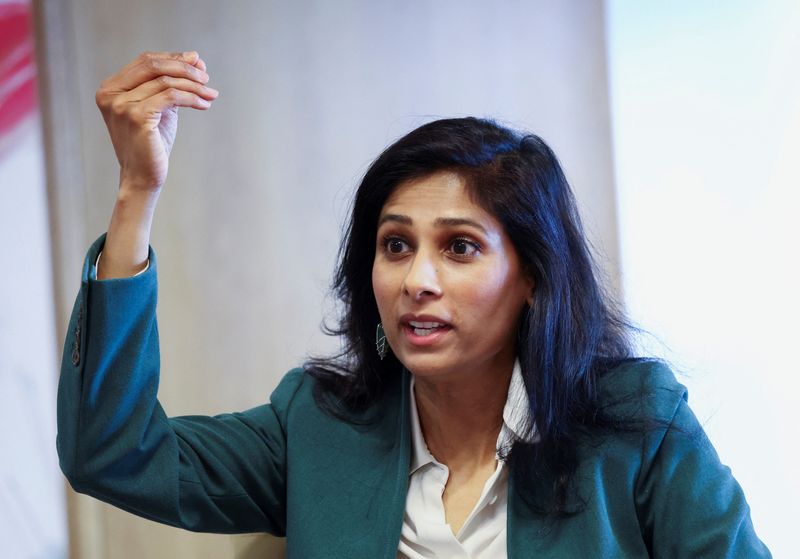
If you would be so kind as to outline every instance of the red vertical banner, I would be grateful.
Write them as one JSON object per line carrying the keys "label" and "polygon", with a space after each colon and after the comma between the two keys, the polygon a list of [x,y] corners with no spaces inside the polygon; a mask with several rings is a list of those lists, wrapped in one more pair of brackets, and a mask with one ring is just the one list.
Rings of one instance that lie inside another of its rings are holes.
{"label": "red vertical banner", "polygon": [[0,146],[5,146],[7,138],[16,126],[37,110],[36,72],[34,42],[31,21],[31,10],[28,2],[0,2]]}

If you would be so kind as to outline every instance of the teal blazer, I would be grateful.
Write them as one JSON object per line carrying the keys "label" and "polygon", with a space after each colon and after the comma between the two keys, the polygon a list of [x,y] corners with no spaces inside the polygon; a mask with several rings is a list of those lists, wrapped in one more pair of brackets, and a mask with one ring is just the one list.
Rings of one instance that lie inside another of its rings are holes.
{"label": "teal blazer", "polygon": [[[104,241],[102,236],[90,249],[84,265],[82,283],[70,321],[58,390],[58,452],[61,468],[74,489],[151,520],[194,531],[226,533],[263,532],[287,536],[287,557],[300,559],[331,558],[395,559],[404,515],[410,463],[409,374],[393,377],[386,397],[367,412],[372,422],[364,426],[333,419],[318,407],[311,393],[314,380],[300,369],[290,371],[271,395],[270,403],[239,413],[168,418],[158,401],[159,351],[156,317],[157,264],[151,249],[149,271],[132,278],[98,281],[93,278],[93,265]],[[606,437],[580,447],[579,492],[587,500],[584,512],[565,520],[549,521],[532,511],[509,480],[507,532],[508,558],[771,557],[754,532],[743,492],[714,450],[687,404],[686,390],[663,364],[640,361],[604,374],[599,389],[608,402],[634,397],[621,412],[664,421],[664,427],[641,433]]]}

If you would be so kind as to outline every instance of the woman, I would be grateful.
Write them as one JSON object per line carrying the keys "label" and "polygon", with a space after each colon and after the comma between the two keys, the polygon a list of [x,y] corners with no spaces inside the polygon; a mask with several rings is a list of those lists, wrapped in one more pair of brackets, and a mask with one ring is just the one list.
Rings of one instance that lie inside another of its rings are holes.
{"label": "woman", "polygon": [[358,190],[334,285],[345,307],[338,333],[346,346],[337,358],[315,359],[286,375],[267,404],[244,412],[219,416],[167,418],[156,398],[159,365],[156,321],[156,258],[149,246],[150,225],[175,135],[177,107],[207,108],[218,93],[209,87],[204,62],[193,53],[147,53],[104,82],[96,95],[121,166],[119,194],[107,233],[90,248],[65,350],[58,397],[58,448],[62,468],[73,487],[141,516],[194,531],[285,533],[289,557],[769,557],[769,553],[754,534],[743,492],[719,459],[686,404],[686,391],[663,364],[633,357],[625,324],[599,287],[570,189],[552,151],[539,139],[478,119],[441,120],[424,125],[390,146],[369,168]]}

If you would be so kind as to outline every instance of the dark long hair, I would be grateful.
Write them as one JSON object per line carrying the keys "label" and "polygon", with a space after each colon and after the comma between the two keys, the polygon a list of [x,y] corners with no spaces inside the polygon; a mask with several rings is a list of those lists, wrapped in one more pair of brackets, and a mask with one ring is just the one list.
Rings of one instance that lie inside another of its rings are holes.
{"label": "dark long hair", "polygon": [[339,325],[326,331],[343,337],[343,352],[335,357],[310,359],[305,369],[316,378],[315,395],[320,405],[338,417],[347,419],[349,412],[362,411],[381,398],[391,377],[402,373],[402,365],[390,354],[381,362],[375,349],[375,328],[380,319],[371,283],[378,218],[384,204],[398,184],[448,169],[462,175],[474,200],[499,220],[514,245],[523,267],[535,281],[533,302],[520,316],[517,352],[529,401],[529,423],[535,426],[539,441],[533,444],[517,440],[507,456],[517,489],[535,509],[548,514],[570,514],[570,493],[577,462],[576,443],[590,429],[611,424],[603,415],[596,391],[597,380],[605,372],[632,358],[631,338],[624,318],[604,291],[583,230],[573,194],[554,152],[538,136],[518,132],[481,118],[440,119],[417,128],[388,147],[369,167],[356,193],[351,219],[343,237],[333,288],[344,309]]}

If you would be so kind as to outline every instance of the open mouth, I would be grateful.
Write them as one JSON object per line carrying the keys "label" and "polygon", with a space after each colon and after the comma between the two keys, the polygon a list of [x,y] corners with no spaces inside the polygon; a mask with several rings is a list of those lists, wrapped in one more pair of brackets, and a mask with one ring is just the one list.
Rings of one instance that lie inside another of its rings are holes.
{"label": "open mouth", "polygon": [[422,337],[428,336],[435,332],[449,327],[446,323],[433,322],[409,321],[408,324],[414,335]]}
{"label": "open mouth", "polygon": [[412,320],[408,322],[408,324],[417,336],[427,336],[440,329],[448,326],[440,322],[417,322],[416,320]]}

